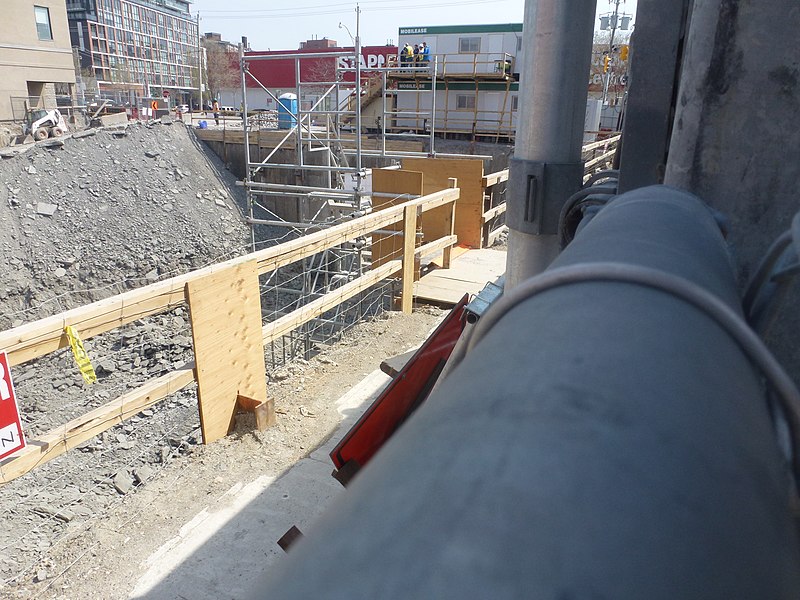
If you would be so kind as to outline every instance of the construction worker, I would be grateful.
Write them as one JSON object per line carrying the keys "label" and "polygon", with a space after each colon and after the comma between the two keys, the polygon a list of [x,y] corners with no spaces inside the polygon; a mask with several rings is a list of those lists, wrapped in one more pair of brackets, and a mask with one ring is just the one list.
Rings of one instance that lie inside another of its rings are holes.
{"label": "construction worker", "polygon": [[409,43],[406,43],[401,52],[401,66],[407,65],[411,62],[413,55],[413,50]]}
{"label": "construction worker", "polygon": [[427,43],[423,41],[422,46],[420,50],[421,58],[422,62],[424,62],[426,67],[430,60],[430,49],[427,45]]}
{"label": "construction worker", "polygon": [[219,111],[220,109],[218,100],[214,99],[212,106],[213,115],[215,120],[216,125],[219,125],[219,115],[220,117]]}
{"label": "construction worker", "polygon": [[413,48],[413,60],[414,66],[416,66],[420,59],[420,48],[418,44],[415,44]]}

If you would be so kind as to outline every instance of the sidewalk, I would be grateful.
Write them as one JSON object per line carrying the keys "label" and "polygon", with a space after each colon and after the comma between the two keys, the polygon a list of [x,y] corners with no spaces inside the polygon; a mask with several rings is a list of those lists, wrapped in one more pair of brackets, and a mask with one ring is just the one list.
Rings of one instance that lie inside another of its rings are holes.
{"label": "sidewalk", "polygon": [[143,561],[147,568],[136,584],[130,597],[151,599],[188,598],[194,600],[232,598],[242,598],[267,569],[279,564],[285,555],[276,542],[294,524],[305,533],[308,524],[328,506],[332,499],[345,489],[331,477],[333,467],[328,454],[391,379],[378,369],[370,374],[337,401],[337,408],[343,419],[340,425],[328,441],[280,477],[262,476],[248,482],[240,482],[216,499],[181,528],[179,534]]}

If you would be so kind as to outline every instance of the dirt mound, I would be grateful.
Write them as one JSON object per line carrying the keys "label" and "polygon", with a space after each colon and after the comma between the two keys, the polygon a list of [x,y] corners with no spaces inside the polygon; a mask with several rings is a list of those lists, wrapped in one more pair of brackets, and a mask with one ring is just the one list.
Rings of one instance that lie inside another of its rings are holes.
{"label": "dirt mound", "polygon": [[208,264],[247,250],[248,229],[241,216],[244,194],[218,160],[203,152],[197,141],[182,123],[131,124],[119,129],[87,130],[63,141],[47,142],[21,155],[0,160],[0,251],[5,258],[0,264],[0,330]]}

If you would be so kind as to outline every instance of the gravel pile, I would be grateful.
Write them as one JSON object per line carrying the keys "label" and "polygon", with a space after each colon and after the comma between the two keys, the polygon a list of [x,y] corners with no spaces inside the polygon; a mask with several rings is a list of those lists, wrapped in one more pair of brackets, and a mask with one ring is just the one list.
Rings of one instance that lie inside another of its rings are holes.
{"label": "gravel pile", "polygon": [[209,152],[207,156],[183,124],[154,122],[117,129],[87,130],[65,140],[52,140],[38,145],[27,153],[0,161],[0,252],[6,259],[0,263],[0,329],[4,329],[239,254],[246,250],[249,230],[242,219],[243,189],[234,187],[234,179]]}
{"label": "gravel pile", "polygon": [[[0,261],[0,330],[27,322],[249,251],[249,230],[242,218],[244,194],[213,154],[206,154],[183,124],[154,122],[115,129],[87,130],[64,140],[48,140],[22,154],[0,160],[0,252],[5,260]],[[72,535],[94,527],[107,511],[171,461],[189,456],[201,441],[194,385],[147,410],[0,489],[0,596],[8,598],[17,581],[48,578],[47,554],[54,544],[68,543]],[[178,308],[169,313],[148,318],[88,340],[86,346],[98,376],[98,383],[85,385],[68,348],[16,367],[13,372],[25,434],[31,440],[192,359],[191,334],[186,309]]]}

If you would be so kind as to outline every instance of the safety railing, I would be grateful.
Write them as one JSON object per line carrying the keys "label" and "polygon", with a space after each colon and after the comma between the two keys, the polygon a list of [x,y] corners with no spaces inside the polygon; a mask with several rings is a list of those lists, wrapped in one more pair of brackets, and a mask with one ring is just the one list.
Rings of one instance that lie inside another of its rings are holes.
{"label": "safety railing", "polygon": [[515,67],[515,57],[508,53],[503,52],[483,53],[477,52],[475,53],[443,53],[431,54],[427,58],[423,55],[407,57],[400,54],[397,59],[392,59],[391,64],[401,68],[397,71],[392,73],[393,77],[406,75],[418,77],[425,76],[425,72],[415,71],[403,72],[403,67],[429,67],[437,63],[437,77],[444,78],[450,77],[457,78],[479,78],[483,77],[496,78],[512,77]]}
{"label": "safety railing", "polygon": [[[401,284],[400,308],[407,313],[412,309],[415,264],[419,258],[444,250],[446,260],[457,240],[454,234],[455,204],[460,194],[459,188],[448,188],[311,233],[287,242],[180,275],[1,332],[0,350],[7,352],[10,366],[20,365],[70,345],[65,329],[69,326],[85,340],[148,317],[188,305],[193,344],[194,362],[186,363],[30,441],[25,449],[0,463],[0,484],[5,484],[137,414],[196,381],[203,437],[206,443],[225,435],[235,409],[254,411],[259,428],[274,423],[274,407],[266,396],[266,377],[264,371],[264,345],[304,325],[382,281],[399,276]],[[266,311],[259,300],[259,276],[357,240],[400,223],[403,246],[398,255],[320,297],[263,324],[262,317]],[[434,208],[451,205],[449,235],[420,243],[417,232],[418,218]],[[238,363],[236,369],[219,369],[220,353],[228,360]],[[220,399],[219,390],[226,391]]]}

